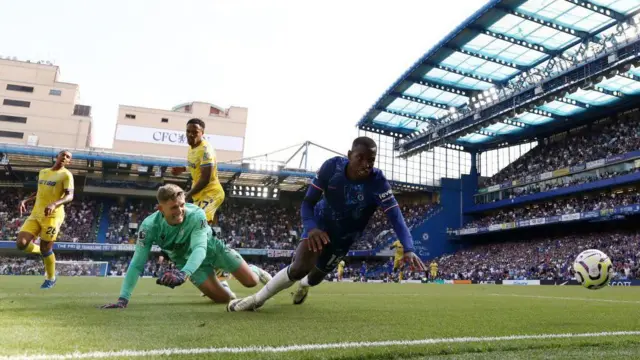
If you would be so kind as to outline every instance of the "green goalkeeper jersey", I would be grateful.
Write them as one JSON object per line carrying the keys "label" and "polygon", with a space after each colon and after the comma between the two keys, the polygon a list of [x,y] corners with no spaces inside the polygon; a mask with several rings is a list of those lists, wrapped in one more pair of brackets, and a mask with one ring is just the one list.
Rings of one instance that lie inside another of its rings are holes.
{"label": "green goalkeeper jersey", "polygon": [[206,258],[215,258],[216,248],[215,244],[217,240],[213,237],[212,230],[208,225],[204,211],[195,205],[191,204],[185,204],[185,217],[182,223],[174,226],[167,223],[160,211],[156,211],[144,220],[138,230],[137,241],[134,254],[127,270],[124,282],[121,289],[120,297],[129,299],[134,288],[142,272],[150,254],[153,245],[158,245],[180,269],[190,276],[198,269]]}

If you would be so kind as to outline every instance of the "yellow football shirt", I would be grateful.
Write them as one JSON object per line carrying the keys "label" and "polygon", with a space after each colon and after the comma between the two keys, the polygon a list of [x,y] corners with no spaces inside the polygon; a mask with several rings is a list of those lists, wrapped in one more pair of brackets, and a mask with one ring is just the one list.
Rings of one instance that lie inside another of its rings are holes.
{"label": "yellow football shirt", "polygon": [[[74,181],[73,176],[70,171],[64,168],[56,170],[48,168],[40,171],[38,178],[38,183],[36,199],[34,207],[32,211],[32,216],[39,217],[44,217],[44,210],[50,204],[63,198],[65,194],[65,190],[74,190]],[[51,213],[49,217],[64,217],[64,206],[59,206]]]}
{"label": "yellow football shirt", "polygon": [[194,202],[196,202],[206,198],[218,198],[224,191],[219,181],[218,176],[217,163],[214,150],[212,146],[207,141],[203,139],[201,143],[196,148],[189,148],[188,155],[188,167],[192,178],[193,184],[197,183],[200,179],[201,173],[201,167],[206,166],[212,166],[211,176],[206,187],[198,193],[192,195]]}

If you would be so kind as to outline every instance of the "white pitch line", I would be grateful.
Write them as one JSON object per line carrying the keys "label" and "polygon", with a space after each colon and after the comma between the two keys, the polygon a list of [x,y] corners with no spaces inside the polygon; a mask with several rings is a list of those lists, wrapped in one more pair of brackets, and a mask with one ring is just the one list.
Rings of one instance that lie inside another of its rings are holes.
{"label": "white pitch line", "polygon": [[97,351],[84,353],[78,352],[63,354],[51,354],[0,356],[0,360],[55,360],[125,357],[160,356],[233,353],[283,353],[301,351],[371,347],[404,346],[413,346],[452,343],[493,342],[523,340],[542,340],[572,338],[583,338],[617,336],[635,336],[640,335],[640,331],[614,331],[616,332],[550,334],[530,335],[517,335],[497,337],[472,337],[429,339],[417,340],[365,342],[354,342],[319,344],[312,344],[285,346],[265,346],[210,348],[175,348],[148,350]]}
{"label": "white pitch line", "polygon": [[529,295],[507,294],[492,293],[486,295],[493,296],[515,297],[534,298],[542,299],[565,300],[574,300],[579,301],[598,302],[619,303],[623,303],[640,304],[640,301],[626,300],[603,299],[589,298],[565,297],[542,296],[536,295]]}

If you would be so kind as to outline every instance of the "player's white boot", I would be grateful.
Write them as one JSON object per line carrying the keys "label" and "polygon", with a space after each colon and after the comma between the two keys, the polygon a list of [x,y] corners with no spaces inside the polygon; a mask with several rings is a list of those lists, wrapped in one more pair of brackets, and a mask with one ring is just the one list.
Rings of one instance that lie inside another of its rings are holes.
{"label": "player's white boot", "polygon": [[255,294],[247,297],[230,301],[227,306],[227,311],[229,312],[250,311],[254,311],[261,307],[263,304],[258,303]]}
{"label": "player's white boot", "polygon": [[292,294],[293,296],[293,303],[294,305],[298,305],[303,304],[307,297],[310,286],[303,286],[299,283],[297,290]]}

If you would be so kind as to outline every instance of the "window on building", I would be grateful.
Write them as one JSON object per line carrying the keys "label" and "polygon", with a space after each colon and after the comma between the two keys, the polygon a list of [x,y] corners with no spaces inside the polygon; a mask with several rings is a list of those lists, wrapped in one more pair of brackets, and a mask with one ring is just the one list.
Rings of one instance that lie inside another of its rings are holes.
{"label": "window on building", "polygon": [[88,117],[91,116],[91,106],[81,105],[75,105],[73,115],[80,116],[84,116]]}
{"label": "window on building", "polygon": [[5,131],[1,131],[0,129],[0,137],[8,138],[12,138],[21,139],[24,137],[24,133],[22,132]]}
{"label": "window on building", "polygon": [[169,121],[169,119],[167,118],[162,118],[161,121],[163,123],[168,123]]}
{"label": "window on building", "polygon": [[28,101],[14,100],[8,99],[4,99],[3,104],[4,105],[10,106],[25,107],[29,108],[30,106],[30,102]]}
{"label": "window on building", "polygon": [[25,123],[27,122],[27,118],[25,117],[16,116],[4,115],[0,115],[0,121],[16,123]]}
{"label": "window on building", "polygon": [[25,86],[10,84],[8,84],[6,88],[6,90],[22,92],[33,93],[34,89],[34,87]]}
{"label": "window on building", "polygon": [[55,89],[50,89],[49,94],[50,95],[57,96],[61,96],[61,90]]}
{"label": "window on building", "polygon": [[191,112],[191,105],[185,105],[184,108],[185,112]]}
{"label": "window on building", "polygon": [[214,107],[210,107],[210,115],[218,115],[220,114],[220,110]]}
{"label": "window on building", "polygon": [[130,119],[136,119],[136,115],[132,114],[127,114],[126,113],[125,118]]}

